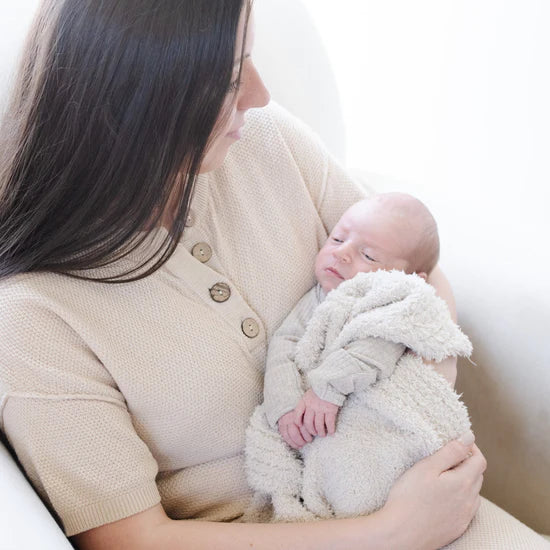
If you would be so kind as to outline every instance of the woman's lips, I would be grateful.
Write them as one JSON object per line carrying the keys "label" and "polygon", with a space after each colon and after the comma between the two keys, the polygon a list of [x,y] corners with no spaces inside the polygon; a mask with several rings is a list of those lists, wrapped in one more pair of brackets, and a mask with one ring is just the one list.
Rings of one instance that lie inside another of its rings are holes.
{"label": "woman's lips", "polygon": [[326,269],[324,270],[340,279],[344,280],[344,278],[335,268],[331,267],[324,268]]}

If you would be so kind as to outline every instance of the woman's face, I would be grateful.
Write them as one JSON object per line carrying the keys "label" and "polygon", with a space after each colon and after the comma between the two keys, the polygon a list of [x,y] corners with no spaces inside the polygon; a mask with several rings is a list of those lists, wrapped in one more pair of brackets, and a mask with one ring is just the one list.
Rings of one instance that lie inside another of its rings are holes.
{"label": "woman's face", "polygon": [[[254,41],[254,29],[253,14],[250,14],[242,62],[241,82],[237,91],[229,90],[224,104],[207,148],[206,154],[200,168],[201,173],[207,172],[216,169],[222,164],[231,145],[240,139],[246,111],[251,108],[264,107],[269,101],[270,95],[252,61],[251,54]],[[235,60],[232,84],[236,87],[241,60],[240,58],[245,26],[245,9],[243,9],[238,29],[235,50],[238,56]]]}

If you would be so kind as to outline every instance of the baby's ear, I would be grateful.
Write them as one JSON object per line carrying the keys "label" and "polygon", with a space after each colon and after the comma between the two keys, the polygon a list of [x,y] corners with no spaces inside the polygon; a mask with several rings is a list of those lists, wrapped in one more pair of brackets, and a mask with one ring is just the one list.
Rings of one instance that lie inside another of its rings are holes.
{"label": "baby's ear", "polygon": [[421,272],[416,274],[420,277],[425,281],[427,281],[428,277],[426,273],[425,272]]}

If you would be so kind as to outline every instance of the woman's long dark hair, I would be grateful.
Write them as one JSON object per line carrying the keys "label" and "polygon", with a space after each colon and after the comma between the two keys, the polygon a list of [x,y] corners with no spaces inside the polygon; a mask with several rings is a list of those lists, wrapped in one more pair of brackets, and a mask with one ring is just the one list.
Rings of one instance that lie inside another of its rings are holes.
{"label": "woman's long dark hair", "polygon": [[[247,20],[251,2],[244,0],[43,0],[28,39],[17,82],[0,131],[0,278],[24,272],[52,271],[104,282],[125,282],[148,276],[169,259],[184,231],[193,185],[228,92],[233,70],[238,22],[244,8]],[[85,271],[113,263],[138,246],[144,231],[158,224],[169,203],[174,210],[167,237],[150,258],[138,268],[110,277],[90,277]]]}

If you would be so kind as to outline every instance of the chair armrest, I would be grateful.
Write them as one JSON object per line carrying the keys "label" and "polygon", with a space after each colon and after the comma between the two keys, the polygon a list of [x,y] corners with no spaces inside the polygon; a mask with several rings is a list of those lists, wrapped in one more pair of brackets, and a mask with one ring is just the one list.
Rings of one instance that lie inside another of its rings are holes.
{"label": "chair armrest", "polygon": [[0,442],[0,548],[12,550],[27,550],[31,549],[50,550],[73,550],[72,546],[31,486],[6,448]]}

